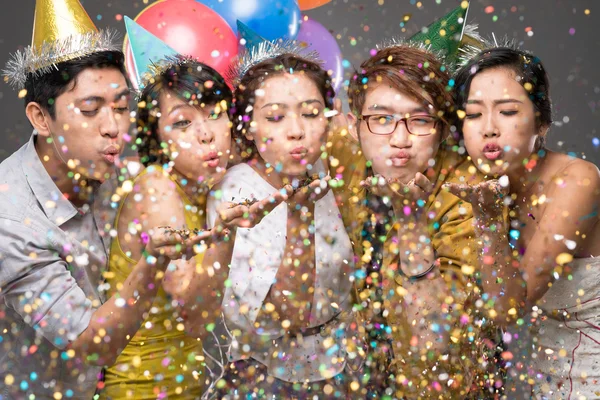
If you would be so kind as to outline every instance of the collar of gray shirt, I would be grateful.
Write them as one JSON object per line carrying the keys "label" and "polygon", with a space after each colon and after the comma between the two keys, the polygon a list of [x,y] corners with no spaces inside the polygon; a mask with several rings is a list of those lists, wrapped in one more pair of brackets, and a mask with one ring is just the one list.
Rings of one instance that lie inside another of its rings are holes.
{"label": "collar of gray shirt", "polygon": [[[0,347],[0,395],[9,398],[26,398],[33,394],[37,398],[52,398],[54,392],[72,391],[74,399],[91,399],[96,387],[98,368],[75,363],[70,359],[57,356],[69,343],[86,329],[95,310],[103,300],[102,273],[106,267],[110,242],[110,228],[114,221],[113,212],[117,206],[109,203],[117,180],[111,178],[95,191],[94,201],[81,212],[62,194],[50,172],[46,170],[35,149],[36,136],[35,131],[28,143],[0,164],[0,315],[1,342]],[[18,384],[23,381],[28,383],[27,391]],[[22,351],[33,346],[37,348],[35,352]],[[36,375],[35,381],[30,378],[33,371]],[[10,384],[5,378],[11,375]]]}
{"label": "collar of gray shirt", "polygon": [[[79,212],[85,213],[85,210],[78,210],[63,194],[55,184],[55,180],[46,169],[40,159],[35,148],[35,143],[38,138],[38,134],[34,131],[22,154],[22,167],[28,184],[48,219],[55,223],[59,226],[72,218]],[[95,182],[94,183],[98,188],[101,183]]]}

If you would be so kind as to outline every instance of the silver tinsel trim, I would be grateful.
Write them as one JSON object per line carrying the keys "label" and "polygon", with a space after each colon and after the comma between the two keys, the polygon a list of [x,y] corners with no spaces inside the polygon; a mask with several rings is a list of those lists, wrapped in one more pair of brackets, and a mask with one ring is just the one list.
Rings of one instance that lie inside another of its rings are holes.
{"label": "silver tinsel trim", "polygon": [[481,43],[485,42],[485,40],[480,34],[478,30],[479,27],[478,24],[467,24],[464,28],[461,41],[462,40],[466,38],[469,38],[476,41]]}
{"label": "silver tinsel trim", "polygon": [[286,39],[273,42],[265,41],[247,51],[239,58],[237,63],[233,64],[229,69],[226,75],[227,79],[237,85],[249,70],[254,66],[269,59],[285,54],[291,54],[298,57],[321,65],[322,61],[316,51],[309,51],[297,41]]}
{"label": "silver tinsel trim", "polygon": [[191,61],[196,61],[196,59],[190,56],[176,55],[178,56],[167,56],[155,63],[153,62],[148,66],[148,70],[140,78],[139,86],[141,90],[154,80],[157,76],[161,75],[166,71],[171,68],[176,66],[180,66],[185,63]]}
{"label": "silver tinsel trim", "polygon": [[376,45],[376,49],[379,51],[390,48],[399,47],[406,47],[411,48],[422,51],[428,53],[432,55],[439,60],[442,64],[447,66],[447,56],[444,52],[437,50],[432,49],[431,44],[426,44],[422,42],[416,41],[411,40],[398,37],[391,38],[385,39],[383,41]]}
{"label": "silver tinsel trim", "polygon": [[15,52],[7,63],[5,69],[2,71],[6,81],[14,88],[19,89],[23,89],[28,75],[32,73],[34,77],[38,77],[57,69],[56,64],[86,56],[96,52],[109,51],[121,51],[121,46],[117,45],[118,39],[118,35],[116,31],[108,29],[84,34],[72,35],[67,38],[51,42],[45,42],[38,48],[31,46],[26,47],[24,50]]}
{"label": "silver tinsel trim", "polygon": [[[426,44],[422,42],[396,37],[394,38],[384,39],[382,42],[376,45],[376,49],[380,51],[384,49],[395,47],[407,47],[412,48],[426,52],[432,55],[436,58],[451,72],[457,69],[460,65],[457,61],[449,62],[449,56],[442,51],[433,49],[431,44]],[[468,24],[464,26],[461,37],[461,41],[468,38],[471,41],[483,42],[484,40],[478,32],[478,24]],[[475,47],[473,46],[461,44],[459,48],[459,56],[464,46],[465,47]]]}
{"label": "silver tinsel trim", "polygon": [[[511,39],[505,36],[498,41],[494,35],[491,39],[486,39],[479,37],[480,46],[468,45],[464,46],[459,49],[459,55],[457,64],[460,69],[469,63],[471,59],[486,51],[496,48],[506,48],[523,51],[519,46],[515,39]],[[528,55],[531,55],[527,52]]]}

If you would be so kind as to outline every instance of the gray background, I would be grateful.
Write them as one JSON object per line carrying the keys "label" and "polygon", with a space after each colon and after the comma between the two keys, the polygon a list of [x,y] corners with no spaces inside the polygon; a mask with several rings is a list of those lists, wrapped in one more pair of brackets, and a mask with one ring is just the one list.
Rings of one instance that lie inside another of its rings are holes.
{"label": "gray background", "polygon": [[[600,137],[598,126],[600,107],[600,41],[597,29],[600,19],[600,2],[591,0],[472,0],[468,20],[479,25],[479,30],[485,37],[494,32],[497,37],[506,35],[522,43],[522,47],[533,52],[542,59],[551,77],[551,92],[554,104],[555,124],[549,132],[549,147],[565,152],[570,152],[600,165],[600,147],[593,145],[593,137]],[[382,38],[394,36],[408,37],[460,4],[459,0],[341,0],[333,0],[329,4],[306,12],[308,16],[322,23],[336,36],[345,58],[356,68]],[[8,55],[22,46],[30,44],[35,0],[0,0],[0,69],[7,62]],[[0,162],[27,141],[31,129],[23,111],[23,100],[3,81],[0,85],[0,107],[2,119],[0,127]],[[123,23],[114,17],[119,14],[135,17],[146,5],[140,0],[83,0],[83,4],[99,28],[111,26],[125,32]],[[402,32],[401,24],[405,15],[411,16]],[[494,12],[486,13],[486,7],[494,7]],[[527,35],[526,28],[531,28],[532,36]],[[571,27],[575,29],[574,35],[569,32]],[[356,45],[351,44],[352,38],[356,39]],[[584,14],[587,8],[591,14]]]}

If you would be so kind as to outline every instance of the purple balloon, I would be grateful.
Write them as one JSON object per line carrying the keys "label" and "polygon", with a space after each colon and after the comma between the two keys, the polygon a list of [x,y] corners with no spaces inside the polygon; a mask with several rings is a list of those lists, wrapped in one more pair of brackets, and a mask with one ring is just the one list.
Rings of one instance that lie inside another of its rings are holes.
{"label": "purple balloon", "polygon": [[309,19],[307,20],[303,19],[296,40],[307,44],[309,50],[315,51],[319,54],[319,58],[324,62],[323,66],[325,70],[332,70],[333,85],[336,93],[342,85],[343,79],[343,60],[341,51],[336,40],[324,26],[313,20]]}

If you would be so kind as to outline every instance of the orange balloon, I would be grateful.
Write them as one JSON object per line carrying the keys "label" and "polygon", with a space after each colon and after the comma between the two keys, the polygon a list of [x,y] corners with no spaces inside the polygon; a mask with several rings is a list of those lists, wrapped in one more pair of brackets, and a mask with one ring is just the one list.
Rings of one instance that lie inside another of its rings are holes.
{"label": "orange balloon", "polygon": [[298,3],[301,11],[302,10],[303,11],[316,8],[321,6],[330,2],[332,0],[299,0]]}

